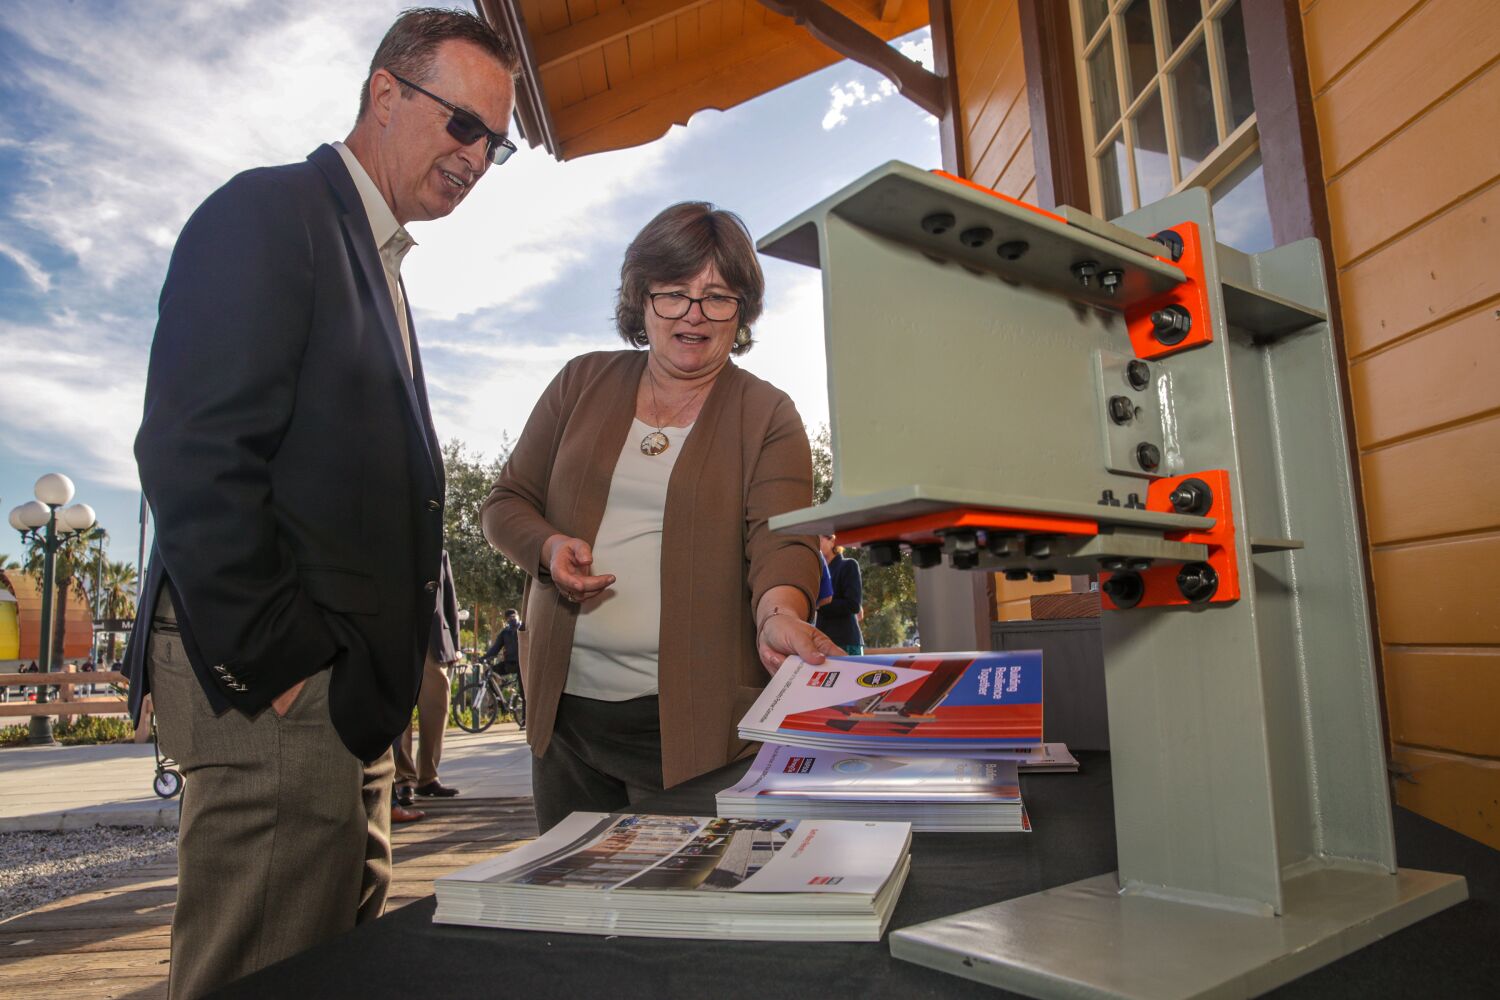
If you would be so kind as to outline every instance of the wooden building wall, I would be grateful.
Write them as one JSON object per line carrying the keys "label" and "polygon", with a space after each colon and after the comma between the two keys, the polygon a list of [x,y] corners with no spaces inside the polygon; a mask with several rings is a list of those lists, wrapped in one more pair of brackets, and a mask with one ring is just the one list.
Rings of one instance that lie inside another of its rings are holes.
{"label": "wooden building wall", "polygon": [[969,179],[1013,197],[1034,201],[1035,165],[1031,142],[1031,125],[1017,0],[949,0],[960,113],[957,120],[963,136],[964,161],[962,173]]}
{"label": "wooden building wall", "polygon": [[1398,802],[1492,846],[1500,847],[1500,424],[1500,206],[1500,3],[1465,0],[1300,0],[1316,122],[1323,163],[1370,542],[1394,762],[1410,770],[1411,779],[1396,784]]}

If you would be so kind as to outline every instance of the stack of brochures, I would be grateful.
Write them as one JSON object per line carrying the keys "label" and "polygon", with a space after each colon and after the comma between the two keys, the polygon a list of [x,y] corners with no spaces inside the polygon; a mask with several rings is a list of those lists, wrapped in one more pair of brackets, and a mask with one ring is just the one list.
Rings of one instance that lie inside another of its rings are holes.
{"label": "stack of brochures", "polygon": [[881,938],[909,872],[910,824],[840,820],[732,819],[576,812],[535,841],[435,881],[437,923],[593,934],[712,939],[827,941],[875,941]]}
{"label": "stack of brochures", "polygon": [[1038,651],[920,654],[828,658],[816,667],[794,656],[788,657],[739,724],[739,735],[746,739],[855,753],[896,754],[937,751],[953,756],[967,756],[968,752],[1042,746],[1042,654]]}
{"label": "stack of brochures", "polygon": [[723,817],[787,816],[910,821],[918,831],[1026,831],[1032,828],[1020,796],[1018,770],[1077,771],[1078,763],[1062,743],[1043,743],[1042,654],[1038,651],[831,657],[817,667],[790,656],[737,727],[741,737],[765,743],[741,782],[718,793],[716,807]]}
{"label": "stack of brochures", "polygon": [[716,794],[718,814],[727,817],[791,816],[911,822],[913,830],[925,832],[1030,832],[1030,824],[1022,803],[1016,761],[928,754],[908,756],[871,756],[766,743],[741,782]]}

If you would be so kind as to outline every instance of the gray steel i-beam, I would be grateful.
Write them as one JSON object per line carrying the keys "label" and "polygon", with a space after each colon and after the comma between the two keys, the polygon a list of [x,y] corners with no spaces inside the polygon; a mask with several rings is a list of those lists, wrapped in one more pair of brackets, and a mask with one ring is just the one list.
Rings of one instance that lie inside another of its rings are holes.
{"label": "gray steel i-beam", "polygon": [[[1366,599],[1321,257],[1313,240],[1250,256],[1216,244],[1207,194],[1190,189],[1111,223],[1057,215],[894,162],[855,182],[762,240],[764,253],[822,268],[835,491],[827,504],[772,519],[772,527],[912,546],[925,561],[1016,573],[1119,571],[1102,626],[1120,872],[891,933],[895,956],[1035,996],[1154,997],[1239,996],[1266,990],[1467,897],[1462,877],[1397,869]],[[1165,508],[1160,497],[1188,474],[1203,474],[1225,493],[1200,512],[1187,494]],[[1187,257],[1143,252],[1141,237],[1196,226]],[[1163,303],[1192,279],[1207,292],[1200,305],[1174,316]],[[1136,608],[1122,582],[1138,568],[1157,576]]]}

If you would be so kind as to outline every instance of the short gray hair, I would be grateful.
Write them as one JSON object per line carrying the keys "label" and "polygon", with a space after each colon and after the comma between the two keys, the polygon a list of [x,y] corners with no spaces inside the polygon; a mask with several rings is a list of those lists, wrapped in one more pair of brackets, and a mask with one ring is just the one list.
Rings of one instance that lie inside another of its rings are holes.
{"label": "short gray hair", "polygon": [[[420,84],[430,79],[436,50],[442,43],[451,40],[463,40],[475,45],[493,57],[508,72],[514,74],[520,66],[520,60],[512,41],[498,33],[482,18],[472,12],[432,8],[413,8],[403,12],[387,32],[375,52],[360,94],[358,117],[362,119],[369,105],[369,82],[375,72],[382,69]],[[410,97],[413,93],[402,85],[403,96]]]}

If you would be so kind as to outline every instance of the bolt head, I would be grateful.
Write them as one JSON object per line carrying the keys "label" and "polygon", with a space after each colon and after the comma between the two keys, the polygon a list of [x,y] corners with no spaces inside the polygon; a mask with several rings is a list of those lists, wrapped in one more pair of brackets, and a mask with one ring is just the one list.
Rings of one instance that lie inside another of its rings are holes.
{"label": "bolt head", "polygon": [[1137,462],[1141,469],[1148,472],[1155,472],[1160,466],[1160,449],[1150,442],[1141,442],[1136,448],[1136,456]]}

